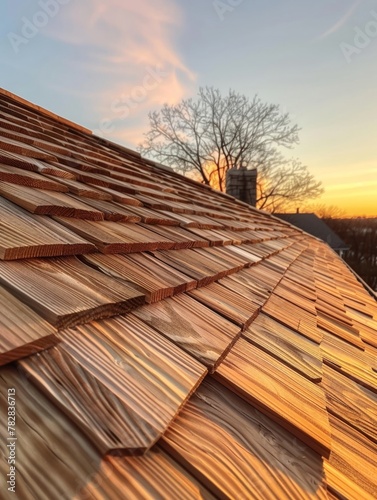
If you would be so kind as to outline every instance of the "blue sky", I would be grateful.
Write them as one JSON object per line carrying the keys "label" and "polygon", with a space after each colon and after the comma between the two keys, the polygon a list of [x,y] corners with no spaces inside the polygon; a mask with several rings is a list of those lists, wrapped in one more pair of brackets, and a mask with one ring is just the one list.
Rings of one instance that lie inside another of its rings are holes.
{"label": "blue sky", "polygon": [[377,121],[377,1],[347,0],[287,1],[265,0],[137,0],[17,0],[3,0],[0,9],[0,51],[1,75],[0,86],[116,141],[135,148],[146,129],[148,111],[193,95],[200,85],[215,85],[225,92],[232,88],[251,97],[256,93],[265,101],[280,104],[302,128],[300,145],[288,154],[298,156],[324,184],[326,192],[321,201],[340,206],[350,214],[377,214],[377,143],[375,138]]}

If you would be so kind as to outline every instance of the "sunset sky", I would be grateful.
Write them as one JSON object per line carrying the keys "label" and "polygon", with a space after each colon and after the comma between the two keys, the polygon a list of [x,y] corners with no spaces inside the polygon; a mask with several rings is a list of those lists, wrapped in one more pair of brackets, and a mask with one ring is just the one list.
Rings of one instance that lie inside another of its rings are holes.
{"label": "sunset sky", "polygon": [[319,0],[312,2],[297,0],[189,0],[16,0],[2,0],[0,8],[0,86],[54,112],[90,128],[98,134],[131,147],[139,143],[148,126],[147,111],[160,108],[164,103],[175,103],[185,97],[194,96],[200,85],[213,85],[226,92],[231,88],[252,98],[257,92],[262,100],[280,105],[302,129],[300,145],[286,155],[298,157],[325,186],[325,194],[314,202],[339,206],[349,215],[377,215],[377,0]]}

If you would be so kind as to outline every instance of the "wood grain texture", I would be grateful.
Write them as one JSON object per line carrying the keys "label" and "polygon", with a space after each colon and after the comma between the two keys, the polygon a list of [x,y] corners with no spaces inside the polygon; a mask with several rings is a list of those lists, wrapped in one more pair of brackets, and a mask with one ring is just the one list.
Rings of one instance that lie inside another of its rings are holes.
{"label": "wood grain texture", "polygon": [[370,367],[371,367],[373,371],[377,372],[377,349],[374,347],[367,344],[365,346],[365,350],[364,354]]}
{"label": "wood grain texture", "polygon": [[32,158],[48,160],[56,160],[55,156],[50,153],[34,147],[30,145],[27,145],[22,142],[4,137],[0,137],[0,147],[2,150],[11,152],[26,156]]}
{"label": "wood grain texture", "polygon": [[194,279],[198,282],[198,287],[204,286],[231,273],[236,271],[239,267],[234,268],[231,263],[220,262],[216,262],[208,255],[207,257],[206,249],[189,249],[177,251],[173,250],[169,251],[154,252],[155,257],[170,266]]}
{"label": "wood grain texture", "polygon": [[188,215],[174,213],[168,212],[163,211],[164,214],[178,221],[180,226],[188,228],[210,229],[223,228],[223,224],[206,217],[192,214]]}
{"label": "wood grain texture", "polygon": [[264,352],[244,340],[240,339],[218,367],[214,375],[219,381],[271,418],[298,438],[307,443],[313,450],[327,457],[331,449],[330,434],[330,429],[327,416],[325,396],[323,390]]}
{"label": "wood grain texture", "polygon": [[205,287],[191,291],[189,295],[202,303],[208,307],[244,329],[249,325],[258,313],[260,307],[242,296],[217,283],[213,283]]}
{"label": "wood grain texture", "polygon": [[39,160],[32,158],[27,157],[16,153],[12,153],[8,151],[0,150],[0,162],[20,169],[43,174],[48,174],[54,176],[54,177],[75,179],[74,174],[67,172],[52,164]]}
{"label": "wood grain texture", "polygon": [[299,292],[295,292],[293,289],[289,289],[285,286],[280,283],[275,287],[273,294],[278,296],[291,303],[298,306],[303,310],[314,316],[316,316],[317,311],[316,310],[315,302],[304,297],[299,294]]}
{"label": "wood grain texture", "polygon": [[341,321],[327,315],[320,311],[318,311],[317,318],[317,324],[320,329],[328,332],[335,335],[341,339],[357,347],[362,350],[364,349],[364,345],[362,340],[359,334],[359,330],[354,327],[347,324]]}
{"label": "wood grain texture", "polygon": [[229,269],[233,273],[237,272],[241,270],[245,267],[245,262],[237,256],[234,256],[231,251],[228,251],[228,248],[235,248],[232,246],[227,247],[213,247],[202,249],[195,250],[200,256],[204,256],[212,260],[216,264],[221,266],[225,269]]}
{"label": "wood grain texture", "polygon": [[49,322],[59,328],[85,323],[93,320],[107,317],[127,312],[145,302],[145,297],[142,293],[87,266],[74,257],[46,260],[38,259],[10,262],[0,262],[0,283]]}
{"label": "wood grain texture", "polygon": [[0,328],[0,366],[4,365],[13,361],[43,350],[57,344],[59,340],[55,334],[56,330],[42,318],[2,287],[0,285],[0,301],[1,305]]}
{"label": "wood grain texture", "polygon": [[370,360],[366,352],[361,350],[350,344],[341,340],[337,336],[324,332],[321,344],[321,350],[324,361],[327,365],[343,374],[372,391],[377,392],[377,375],[373,370]]}
{"label": "wood grain texture", "polygon": [[171,248],[176,250],[181,249],[193,248],[208,247],[210,243],[205,239],[200,237],[185,229],[178,226],[145,225],[143,227],[171,240],[174,241],[174,246]]}
{"label": "wood grain texture", "polygon": [[263,312],[265,313],[274,319],[289,327],[305,336],[309,339],[319,344],[322,339],[322,333],[317,327],[317,320],[316,316],[300,308],[300,306],[292,303],[274,294],[273,293],[263,307]]}
{"label": "wood grain texture", "polygon": [[115,278],[119,279],[137,289],[144,294],[148,303],[154,303],[178,293],[194,289],[196,286],[196,281],[172,268],[150,255],[145,253],[140,254],[122,255],[107,255],[97,254],[90,258],[83,257],[87,263],[94,267]]}
{"label": "wood grain texture", "polygon": [[[87,198],[99,200],[104,200],[111,201],[112,197],[110,193],[105,192],[75,180],[69,179],[60,179],[59,183],[65,186],[66,190],[73,194],[83,198]],[[54,179],[54,175],[44,175],[45,178],[50,179]]]}
{"label": "wood grain texture", "polygon": [[124,318],[119,318],[102,321],[60,332],[61,344],[38,357],[33,356],[20,363],[33,382],[78,425],[81,430],[103,454],[143,454],[152,446],[166,429],[181,407],[207,372],[206,368],[131,314]]}
{"label": "wood grain texture", "polygon": [[374,498],[377,498],[376,464],[377,450],[376,444],[371,441],[348,425],[330,414],[329,416],[330,420],[332,435],[332,451],[330,456],[329,463],[336,473],[340,473],[343,477],[343,481],[342,486],[347,490],[350,486],[350,482],[355,484]]}
{"label": "wood grain texture", "polygon": [[0,195],[33,214],[42,215],[54,215],[91,220],[104,220],[103,213],[84,204],[63,193],[36,189],[24,186],[18,186],[8,183],[0,182]]}
{"label": "wood grain texture", "polygon": [[225,235],[219,233],[213,230],[209,230],[193,228],[190,228],[190,231],[194,234],[201,238],[205,239],[208,243],[208,244],[212,246],[216,246],[229,245],[233,243],[233,240],[225,237]]}
{"label": "wood grain texture", "polygon": [[255,280],[251,279],[245,271],[241,271],[221,279],[219,283],[251,300],[251,301],[260,306],[264,305],[268,298],[269,294],[265,286],[260,286]]}
{"label": "wood grain texture", "polygon": [[119,222],[105,221],[94,222],[68,218],[58,217],[54,219],[72,231],[90,241],[103,253],[125,253],[149,251],[160,249],[169,249],[174,246],[174,242],[156,234],[136,224]]}
{"label": "wood grain texture", "polygon": [[97,191],[102,192],[106,195],[111,196],[111,197],[114,201],[123,205],[128,205],[132,206],[141,207],[142,203],[134,197],[130,195],[124,194],[126,193],[121,193],[112,189],[103,187],[104,186],[97,186],[94,188],[94,186],[90,186],[92,189],[96,189]]}
{"label": "wood grain texture", "polygon": [[351,315],[354,327],[358,330],[360,336],[363,341],[364,342],[369,344],[375,348],[377,348],[377,319],[360,318],[360,315]]}
{"label": "wood grain texture", "polygon": [[42,175],[33,172],[12,167],[4,164],[0,164],[0,180],[5,182],[17,185],[25,186],[33,188],[42,189],[61,192],[68,192],[68,188],[60,182],[56,182],[56,180],[51,179],[51,180]]}
{"label": "wood grain texture", "polygon": [[161,449],[156,446],[146,455],[142,457],[127,457],[123,458],[109,457],[102,462],[99,470],[82,490],[77,498],[84,500],[120,499],[135,500],[168,499],[193,500],[215,500],[213,496],[198,481]]}
{"label": "wood grain texture", "polygon": [[[7,403],[6,397],[8,388],[14,388],[16,394],[17,416],[17,436],[21,437],[17,442],[17,467],[16,484],[17,498],[24,499],[37,498],[41,500],[49,500],[56,498],[67,500],[72,499],[97,471],[101,462],[101,457],[99,453],[78,429],[76,425],[38,390],[13,364],[0,370],[0,406],[2,415]],[[6,441],[2,439],[0,443],[0,451],[2,456],[9,456]],[[9,473],[9,468],[5,461],[1,459],[0,464],[6,464]]]}
{"label": "wood grain texture", "polygon": [[330,412],[364,435],[371,440],[377,443],[377,428],[376,424],[377,408],[377,395],[329,367],[325,366],[323,372],[322,386],[326,394],[327,406]]}
{"label": "wood grain texture", "polygon": [[73,233],[52,220],[31,214],[20,208],[8,201],[0,197],[0,260],[10,260],[37,257],[44,257],[68,255],[83,254],[95,251],[94,245]]}
{"label": "wood grain texture", "polygon": [[126,206],[116,203],[97,199],[76,197],[75,195],[70,195],[75,199],[82,202],[96,210],[101,211],[103,215],[105,220],[116,222],[127,222],[136,223],[141,222],[141,217],[128,210]]}
{"label": "wood grain texture", "polygon": [[198,478],[217,498],[238,499],[258,499],[262,500],[282,498],[298,499],[311,498],[326,499],[326,488],[323,478],[321,457],[263,414],[214,381],[207,379],[185,407],[162,439],[161,444],[171,455]]}
{"label": "wood grain texture", "polygon": [[336,500],[342,499],[353,500],[375,500],[375,497],[371,495],[364,489],[354,482],[347,476],[334,467],[326,460],[324,462],[324,467],[328,491],[327,493],[329,500],[333,499]]}
{"label": "wood grain texture", "polygon": [[242,247],[234,245],[228,245],[230,246],[218,247],[212,247],[208,250],[209,254],[213,254],[234,262],[240,265],[240,269],[251,266],[250,257],[249,259],[246,252],[242,252]]}
{"label": "wood grain texture", "polygon": [[170,217],[162,212],[155,210],[150,210],[143,206],[139,206],[135,207],[133,206],[128,209],[133,213],[141,217],[142,222],[146,224],[154,224],[168,226],[178,226],[179,222],[171,217]]}
{"label": "wood grain texture", "polygon": [[322,358],[319,346],[298,333],[284,326],[261,312],[247,330],[243,333],[243,337],[254,345],[282,362],[308,379],[314,382],[319,382],[322,378]]}
{"label": "wood grain texture", "polygon": [[187,295],[182,294],[175,297],[167,299],[158,303],[139,308],[133,312],[136,316],[165,336],[177,345],[213,371],[240,335],[240,328],[225,319]]}

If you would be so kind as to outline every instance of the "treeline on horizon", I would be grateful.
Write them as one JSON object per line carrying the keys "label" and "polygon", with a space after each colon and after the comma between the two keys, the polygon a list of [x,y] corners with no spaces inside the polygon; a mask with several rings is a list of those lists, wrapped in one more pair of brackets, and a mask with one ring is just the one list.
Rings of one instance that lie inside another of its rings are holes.
{"label": "treeline on horizon", "polygon": [[340,218],[336,219],[330,218],[324,220],[338,235],[347,245],[350,248],[343,258],[355,271],[373,290],[377,291],[377,217],[355,217],[353,218]]}

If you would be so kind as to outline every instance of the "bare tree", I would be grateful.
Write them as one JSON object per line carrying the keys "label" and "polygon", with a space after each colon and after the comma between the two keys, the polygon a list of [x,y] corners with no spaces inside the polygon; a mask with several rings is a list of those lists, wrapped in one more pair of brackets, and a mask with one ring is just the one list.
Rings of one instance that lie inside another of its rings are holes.
{"label": "bare tree", "polygon": [[298,200],[318,195],[320,191],[320,183],[316,183],[305,167],[296,161],[286,162],[275,148],[282,147],[290,148],[298,142],[299,126],[291,124],[289,114],[281,112],[279,106],[263,103],[256,95],[252,100],[231,90],[226,96],[222,96],[219,90],[212,87],[199,88],[198,99],[187,99],[174,106],[164,105],[160,111],[149,113],[150,129],[145,135],[145,142],[138,147],[141,153],[169,166],[184,174],[196,174],[202,182],[224,191],[226,172],[231,168],[242,165],[251,168],[259,167],[259,206],[268,210],[276,209],[278,204],[291,199]]}
{"label": "bare tree", "polygon": [[313,175],[307,170],[309,169],[297,159],[286,160],[280,153],[273,151],[261,164],[258,169],[257,196],[257,206],[262,209],[272,212],[291,211],[296,209],[297,205],[308,199],[318,197],[323,191],[322,185],[320,181],[316,181]]}

